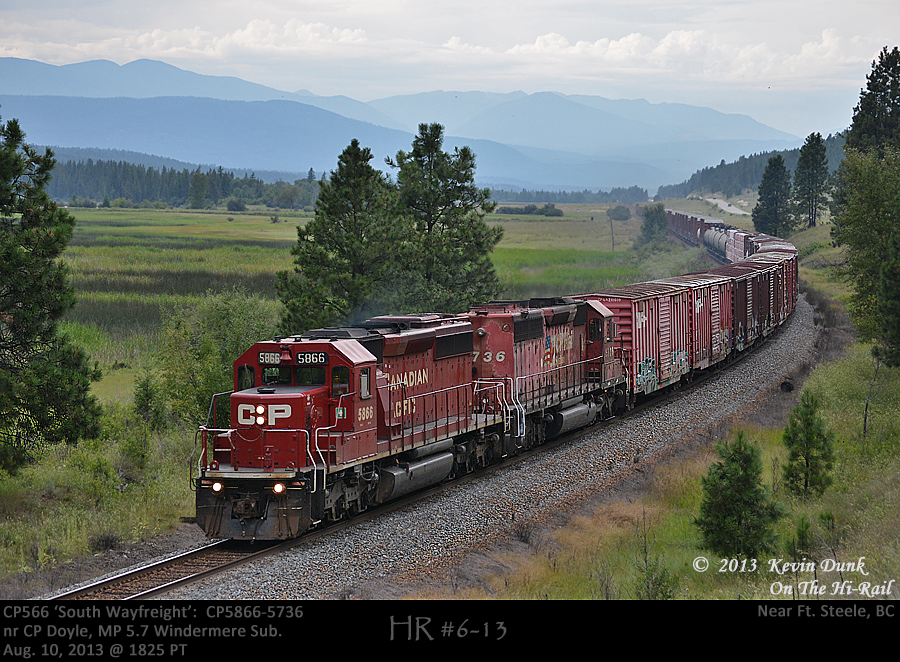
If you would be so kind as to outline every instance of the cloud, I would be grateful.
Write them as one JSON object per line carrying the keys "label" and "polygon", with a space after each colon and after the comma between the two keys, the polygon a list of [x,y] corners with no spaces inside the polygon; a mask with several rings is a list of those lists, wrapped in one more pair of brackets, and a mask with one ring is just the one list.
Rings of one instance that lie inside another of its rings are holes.
{"label": "cloud", "polygon": [[820,85],[830,80],[843,85],[842,72],[857,76],[860,67],[867,65],[877,45],[840,37],[835,29],[824,30],[819,40],[793,45],[788,49],[778,49],[763,41],[741,45],[706,30],[673,30],[658,38],[635,32],[617,39],[604,38],[572,42],[561,34],[552,32],[541,35],[530,42],[515,45],[502,51],[468,44],[456,37],[443,44],[445,48],[471,60],[479,59],[483,68],[499,67],[525,76],[525,72],[563,82],[568,79],[605,81],[615,77],[628,76],[637,81],[657,80],[663,86],[686,84],[711,84],[731,86],[804,87]]}

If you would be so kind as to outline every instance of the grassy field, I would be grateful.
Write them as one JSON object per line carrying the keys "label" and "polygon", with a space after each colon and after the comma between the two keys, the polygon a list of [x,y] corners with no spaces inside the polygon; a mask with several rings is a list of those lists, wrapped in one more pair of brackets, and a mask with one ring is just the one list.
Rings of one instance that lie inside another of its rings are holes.
{"label": "grassy field", "polygon": [[[229,214],[225,213],[128,209],[74,209],[78,222],[75,235],[64,257],[72,273],[78,304],[66,318],[67,330],[82,343],[110,377],[112,372],[138,370],[149,360],[165,309],[187,302],[195,302],[209,292],[226,292],[237,288],[264,299],[275,301],[276,272],[292,268],[290,249],[296,243],[297,226],[310,215],[279,216],[276,222],[266,213]],[[637,218],[616,223],[616,252],[612,252],[611,226],[602,208],[571,206],[563,219],[524,221],[515,216],[493,215],[488,220],[504,228],[504,239],[492,255],[507,298],[569,294],[640,280],[643,272],[629,249],[641,226]],[[99,388],[106,393],[107,377]],[[110,391],[121,394],[118,383]]]}

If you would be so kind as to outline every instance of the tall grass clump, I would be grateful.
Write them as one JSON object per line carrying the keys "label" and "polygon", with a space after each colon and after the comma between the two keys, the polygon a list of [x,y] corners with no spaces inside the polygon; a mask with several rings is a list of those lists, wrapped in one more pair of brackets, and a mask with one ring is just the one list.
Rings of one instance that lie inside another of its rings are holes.
{"label": "tall grass clump", "polygon": [[179,517],[190,514],[193,506],[188,463],[193,443],[193,436],[170,428],[155,433],[140,418],[131,406],[106,403],[104,407],[101,436],[97,440],[83,441],[74,447],[61,444],[41,447],[34,460],[15,475],[0,475],[0,538],[4,542],[0,556],[0,572],[4,577],[41,570],[127,542],[139,541],[173,527]]}

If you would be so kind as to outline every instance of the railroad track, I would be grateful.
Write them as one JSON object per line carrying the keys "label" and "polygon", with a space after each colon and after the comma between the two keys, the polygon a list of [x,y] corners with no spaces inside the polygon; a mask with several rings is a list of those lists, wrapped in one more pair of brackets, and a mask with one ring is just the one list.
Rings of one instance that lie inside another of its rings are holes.
{"label": "railroad track", "polygon": [[117,600],[146,599],[160,595],[212,575],[273,553],[277,553],[277,548],[286,546],[272,543],[250,545],[246,543],[234,543],[230,541],[220,541],[215,543],[124,572],[54,596],[52,600]]}
{"label": "railroad track", "polygon": [[[300,545],[312,543],[322,536],[334,533],[413,503],[432,493],[438,492],[443,486],[437,485],[347,519],[331,523],[322,528],[311,531],[300,538],[277,542],[261,541],[250,542],[223,540],[111,576],[52,596],[50,600],[136,600],[157,598],[175,590],[250,562],[283,552]],[[475,473],[461,478],[454,483],[480,475]]]}

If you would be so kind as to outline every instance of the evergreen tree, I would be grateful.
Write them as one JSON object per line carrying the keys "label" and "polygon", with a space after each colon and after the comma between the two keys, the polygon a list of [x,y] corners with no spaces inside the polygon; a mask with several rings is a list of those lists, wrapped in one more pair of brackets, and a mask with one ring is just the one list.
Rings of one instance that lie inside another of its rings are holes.
{"label": "evergreen tree", "polygon": [[759,232],[779,237],[786,238],[794,228],[794,216],[793,212],[791,178],[781,155],[775,155],[769,159],[760,184],[758,202],[752,211],[752,217],[755,229]]}
{"label": "evergreen tree", "polygon": [[885,46],[874,63],[871,72],[867,77],[867,86],[861,93],[859,102],[855,109],[851,126],[847,133],[846,140],[847,147],[859,150],[876,150],[880,155],[887,145],[900,149],[900,50],[895,46],[890,52]]}
{"label": "evergreen tree", "polygon": [[390,312],[399,306],[407,287],[413,287],[415,280],[406,269],[413,260],[413,238],[410,224],[403,215],[396,191],[381,172],[371,167],[372,152],[354,139],[339,157],[338,167],[321,186],[316,203],[314,219],[305,226],[298,227],[298,244],[292,249],[294,272],[279,272],[278,293],[284,305],[281,327],[284,333],[299,333],[312,328],[357,321],[370,315]]}
{"label": "evergreen tree", "polygon": [[419,309],[453,312],[463,311],[472,305],[495,297],[500,291],[500,284],[489,255],[502,237],[502,229],[489,227],[484,220],[485,215],[492,212],[496,205],[490,199],[490,190],[477,188],[474,183],[475,156],[468,147],[456,148],[451,155],[443,151],[443,127],[439,124],[420,124],[410,152],[398,152],[394,161],[387,159],[387,163],[398,170],[397,178],[401,202],[414,224],[418,242],[417,269],[422,279],[417,302]]}
{"label": "evergreen tree", "polygon": [[888,367],[900,367],[900,227],[893,232],[888,245],[888,257],[882,266],[876,308],[878,331],[877,344],[873,351]]}
{"label": "evergreen tree", "polygon": [[190,207],[196,209],[201,209],[205,207],[208,188],[210,179],[208,175],[202,173],[198,171],[191,177],[190,192]]}
{"label": "evergreen tree", "polygon": [[783,441],[788,451],[788,459],[783,471],[785,484],[790,492],[803,498],[821,495],[832,482],[830,474],[834,461],[833,433],[827,429],[823,420],[818,414],[819,402],[809,390],[803,390],[800,402],[792,411],[783,435]]}
{"label": "evergreen tree", "polygon": [[90,381],[99,378],[99,370],[91,367],[85,354],[57,331],[58,320],[75,302],[66,267],[59,259],[72,235],[75,219],[52,202],[45,190],[55,162],[49,149],[42,155],[24,141],[26,136],[15,119],[0,125],[0,468],[13,468],[26,459],[29,449],[42,441],[74,443],[80,438],[92,438],[99,434],[100,407],[90,390]]}
{"label": "evergreen tree", "polygon": [[797,201],[799,213],[805,216],[809,228],[814,227],[827,202],[829,175],[825,143],[820,133],[814,133],[809,135],[800,151],[799,157],[793,180],[794,197]]}
{"label": "evergreen tree", "polygon": [[707,476],[701,479],[703,494],[699,516],[695,521],[701,533],[703,547],[723,557],[758,557],[761,553],[774,549],[775,541],[773,526],[783,515],[781,507],[772,501],[762,483],[762,463],[759,449],[740,432],[733,443],[722,442],[717,445],[717,451],[721,461],[711,465]]}
{"label": "evergreen tree", "polygon": [[864,152],[848,149],[840,168],[840,195],[834,212],[834,226],[831,232],[832,239],[843,248],[846,260],[841,269],[844,275],[852,284],[855,295],[849,302],[848,308],[861,339],[868,341],[876,340],[881,334],[878,310],[878,295],[883,265],[891,261],[891,235],[900,229],[900,152],[888,145],[880,157],[875,150]]}

